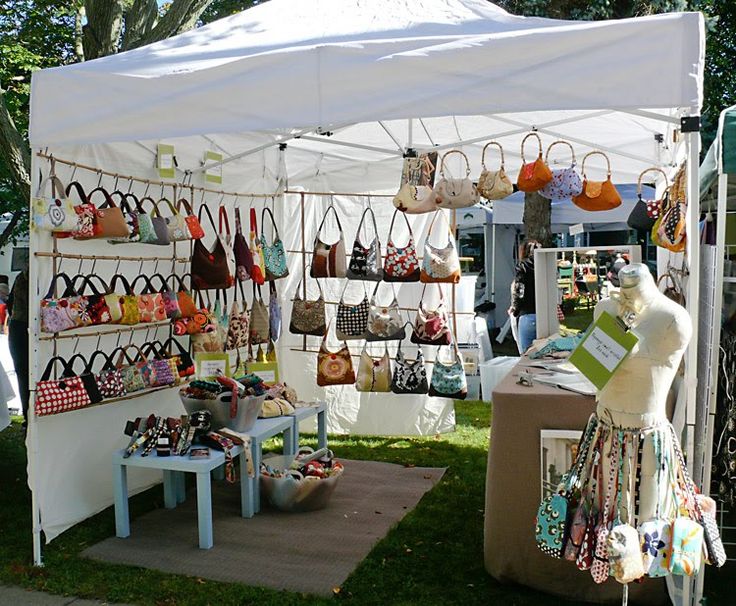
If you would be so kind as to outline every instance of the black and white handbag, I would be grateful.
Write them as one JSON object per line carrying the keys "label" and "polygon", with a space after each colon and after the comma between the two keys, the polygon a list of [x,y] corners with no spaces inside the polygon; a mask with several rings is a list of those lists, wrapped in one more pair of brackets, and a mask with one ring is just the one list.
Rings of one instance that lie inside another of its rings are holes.
{"label": "black and white handbag", "polygon": [[343,340],[354,340],[367,338],[367,324],[370,304],[367,295],[364,291],[364,297],[362,301],[357,304],[351,304],[345,303],[344,298],[345,289],[348,283],[346,283],[341,295],[336,318],[336,334],[338,339]]}
{"label": "black and white handbag", "polygon": [[406,360],[402,352],[400,342],[397,352],[391,386],[391,392],[398,394],[426,394],[429,390],[426,368],[423,359],[421,348],[417,348],[417,358],[412,362]]}

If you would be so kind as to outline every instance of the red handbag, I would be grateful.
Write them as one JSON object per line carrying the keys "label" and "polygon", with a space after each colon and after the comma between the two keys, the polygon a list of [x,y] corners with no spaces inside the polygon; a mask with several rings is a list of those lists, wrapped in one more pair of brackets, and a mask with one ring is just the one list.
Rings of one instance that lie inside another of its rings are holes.
{"label": "red handbag", "polygon": [[[71,368],[74,358],[69,363],[59,356],[55,356],[48,363],[44,372],[36,386],[36,395],[34,408],[36,416],[42,416],[71,411],[86,407],[93,402],[87,388],[92,385],[85,385],[85,381],[82,376],[74,376]],[[62,361],[64,370],[61,377],[57,379],[50,378],[53,367],[57,361]],[[87,375],[92,381],[94,383],[93,375]],[[95,383],[94,390],[99,397]],[[101,397],[97,401],[101,401]]]}
{"label": "red handbag", "polygon": [[253,267],[253,258],[249,247],[242,230],[240,210],[236,205],[234,212],[235,216],[235,233],[233,245],[236,269],[236,277],[240,282],[250,280]]}
{"label": "red handbag", "polygon": [[205,235],[198,218],[194,214],[191,206],[188,200],[181,198],[177,203],[177,208],[183,206],[186,212],[185,221],[192,239],[200,239]]}

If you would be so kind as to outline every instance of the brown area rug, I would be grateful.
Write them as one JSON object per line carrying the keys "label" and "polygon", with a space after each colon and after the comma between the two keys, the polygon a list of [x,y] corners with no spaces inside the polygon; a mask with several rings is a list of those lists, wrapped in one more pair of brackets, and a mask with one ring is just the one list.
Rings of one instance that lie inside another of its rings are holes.
{"label": "brown area rug", "polygon": [[213,482],[213,512],[214,548],[201,551],[197,546],[196,492],[188,491],[186,502],[173,510],[158,509],[132,521],[130,538],[109,538],[85,550],[83,555],[96,560],[119,564],[126,564],[215,580],[330,596],[334,587],[340,586],[380,539],[417,504],[422,497],[440,480],[445,470],[441,468],[407,468],[394,464],[340,459],[346,467],[327,509],[308,513],[282,513],[264,505],[261,512],[249,520],[240,518],[239,486]]}

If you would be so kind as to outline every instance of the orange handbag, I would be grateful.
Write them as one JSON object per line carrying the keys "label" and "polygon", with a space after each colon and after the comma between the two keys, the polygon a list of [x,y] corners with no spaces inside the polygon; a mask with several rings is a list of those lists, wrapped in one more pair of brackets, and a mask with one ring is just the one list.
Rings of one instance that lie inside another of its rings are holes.
{"label": "orange handbag", "polygon": [[[609,158],[604,152],[598,151],[591,151],[583,157],[581,169],[583,174],[583,188],[582,193],[572,198],[575,205],[587,211],[604,211],[613,209],[621,205],[622,201],[619,194],[611,180],[611,167]],[[601,155],[606,159],[607,165],[607,179],[604,181],[592,181],[588,180],[585,170],[585,163],[588,158],[595,154]]]}
{"label": "orange handbag", "polygon": [[[533,132],[526,135],[522,141],[521,146],[521,153],[522,165],[517,180],[517,185],[519,190],[525,192],[535,192],[539,190],[552,180],[553,175],[543,158],[543,151],[541,139],[537,133]],[[539,145],[538,156],[533,162],[527,163],[524,156],[524,145],[529,137],[535,137]]]}

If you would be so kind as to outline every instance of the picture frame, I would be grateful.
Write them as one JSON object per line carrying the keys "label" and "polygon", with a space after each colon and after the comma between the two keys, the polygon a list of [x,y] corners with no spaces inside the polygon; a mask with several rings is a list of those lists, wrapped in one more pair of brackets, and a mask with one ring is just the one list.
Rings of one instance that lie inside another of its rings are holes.
{"label": "picture frame", "polygon": [[540,433],[540,492],[542,500],[554,492],[561,479],[562,475],[570,469],[574,463],[582,434],[582,430],[558,430],[542,429]]}

